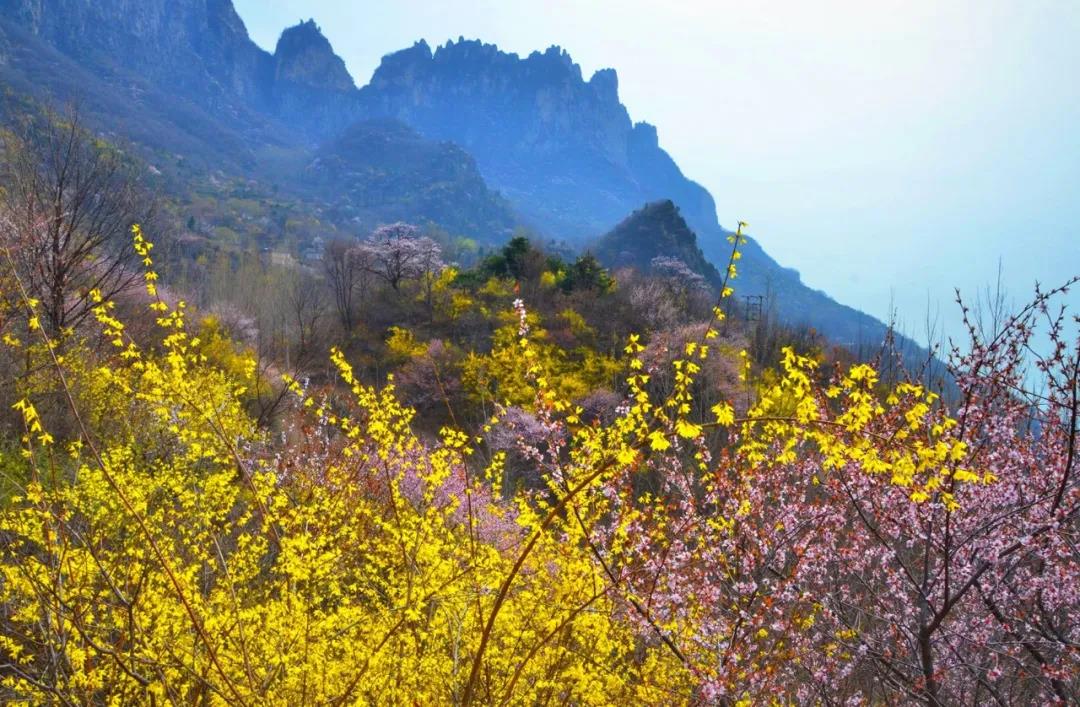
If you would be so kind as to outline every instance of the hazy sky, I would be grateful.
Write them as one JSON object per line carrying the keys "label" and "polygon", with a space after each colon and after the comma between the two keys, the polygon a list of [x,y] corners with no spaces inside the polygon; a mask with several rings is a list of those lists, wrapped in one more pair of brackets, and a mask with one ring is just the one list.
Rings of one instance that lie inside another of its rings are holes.
{"label": "hazy sky", "polygon": [[1054,285],[1080,272],[1080,0],[881,0],[854,2],[657,2],[653,0],[472,0],[400,0],[364,3],[341,0],[234,0],[255,41],[271,51],[282,28],[314,17],[361,86],[368,81],[381,56],[425,38],[433,47],[457,36],[482,39],[523,55],[556,43],[568,50],[587,76],[603,66],[618,70],[621,98],[633,118],[657,124],[661,142],[686,173],[714,195],[722,225],[745,220],[770,254],[837,299],[886,320],[891,301],[909,332],[920,336],[929,299],[951,331],[957,331],[952,287],[972,293],[995,280],[1000,260],[1011,296],[1026,298],[1036,279]]}

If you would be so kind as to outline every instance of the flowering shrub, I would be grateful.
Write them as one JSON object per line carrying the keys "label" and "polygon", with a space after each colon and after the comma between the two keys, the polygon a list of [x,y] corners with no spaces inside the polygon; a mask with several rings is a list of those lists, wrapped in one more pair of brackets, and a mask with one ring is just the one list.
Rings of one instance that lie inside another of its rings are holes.
{"label": "flowering shrub", "polygon": [[[1078,699],[1077,486],[1073,473],[1076,441],[1078,357],[1052,326],[1053,354],[1039,362],[1049,384],[1037,405],[1023,398],[1021,361],[1036,317],[1048,312],[1051,292],[955,360],[960,402],[950,412],[933,393],[911,382],[885,389],[867,364],[823,376],[815,361],[787,350],[780,370],[747,406],[720,399],[705,418],[695,412],[695,379],[712,352],[722,311],[666,370],[662,396],[649,383],[659,372],[637,336],[625,345],[625,386],[613,420],[587,414],[568,399],[520,301],[498,357],[499,379],[529,411],[500,408],[481,430],[443,429],[437,440],[418,439],[392,385],[378,390],[361,382],[340,350],[331,355],[341,385],[317,391],[289,378],[298,407],[280,441],[257,428],[243,406],[246,373],[233,351],[226,369],[187,328],[184,305],[157,301],[150,245],[136,228],[135,242],[162,337],[153,347],[134,342],[99,292],[93,312],[115,355],[101,358],[59,346],[31,325],[70,404],[70,433],[53,437],[29,395],[16,404],[24,423],[22,459],[1,458],[18,490],[0,511],[0,682],[5,700],[68,703],[525,703],[620,704],[814,702],[1069,702]],[[507,458],[526,460],[541,478],[523,489],[502,488]],[[73,391],[87,389],[113,408],[112,425],[83,411]],[[37,303],[22,293],[25,321],[34,322]],[[504,415],[520,418],[503,434]]]}

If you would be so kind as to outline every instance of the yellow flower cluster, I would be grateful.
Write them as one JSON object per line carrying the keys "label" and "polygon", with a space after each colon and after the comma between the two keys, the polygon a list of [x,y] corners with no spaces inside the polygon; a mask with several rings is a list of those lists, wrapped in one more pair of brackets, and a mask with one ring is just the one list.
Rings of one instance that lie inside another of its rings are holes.
{"label": "yellow flower cluster", "polygon": [[960,465],[968,456],[967,444],[948,434],[957,424],[953,418],[933,414],[938,395],[914,383],[899,383],[890,390],[880,390],[877,372],[866,364],[853,365],[838,383],[821,391],[812,378],[816,375],[817,362],[784,348],[783,377],[773,385],[763,387],[742,428],[743,440],[740,451],[750,464],[791,463],[802,450],[809,449],[822,454],[821,473],[849,464],[856,464],[866,472],[888,478],[890,483],[910,490],[910,499],[920,503],[937,497],[949,511],[957,509],[953,481],[963,483],[991,483],[993,475],[979,474]]}

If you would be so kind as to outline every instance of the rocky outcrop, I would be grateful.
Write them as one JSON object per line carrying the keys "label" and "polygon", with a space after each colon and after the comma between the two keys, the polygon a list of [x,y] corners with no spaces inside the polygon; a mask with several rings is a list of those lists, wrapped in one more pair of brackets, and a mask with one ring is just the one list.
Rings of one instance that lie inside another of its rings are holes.
{"label": "rocky outcrop", "polygon": [[479,41],[459,40],[432,50],[422,40],[411,48],[386,56],[367,87],[360,89],[368,112],[393,114],[417,126],[422,132],[457,138],[464,146],[488,153],[505,150],[554,154],[573,144],[617,162],[626,162],[623,136],[631,126],[625,110],[614,98],[617,81],[612,70],[606,70],[592,82],[583,81],[580,68],[559,46],[521,58]]}
{"label": "rocky outcrop", "polygon": [[267,88],[272,110],[277,117],[303,130],[307,136],[318,139],[336,135],[356,120],[358,91],[342,59],[337,55],[314,21],[308,20],[285,30],[279,38],[272,60],[272,69]]}
{"label": "rocky outcrop", "polygon": [[[357,90],[345,66],[312,20],[285,30],[273,55],[254,45],[230,0],[0,0],[0,12],[7,23],[13,24],[63,54],[122,85],[133,77],[199,106],[256,140],[279,142],[293,132],[310,143],[332,136],[356,119]],[[267,118],[288,126],[270,137],[259,127]]]}
{"label": "rocky outcrop", "polygon": [[307,20],[283,31],[277,43],[273,58],[273,80],[276,86],[302,86],[306,88],[346,93],[355,90],[355,84],[343,61],[333,50],[330,44],[313,20]]}
{"label": "rocky outcrop", "polygon": [[557,46],[522,58],[479,41],[459,40],[433,50],[424,42],[385,58],[367,87],[361,88],[361,102],[365,116],[392,116],[411,124],[428,137],[456,142],[475,155],[485,175],[549,232],[578,242],[604,228],[641,201],[639,193],[627,201],[622,194],[635,191],[629,169],[628,136],[633,127],[625,108],[618,102],[616,72],[604,69],[587,82],[567,52]]}
{"label": "rocky outcrop", "polygon": [[154,83],[166,82],[186,94],[202,93],[205,99],[227,104],[236,98],[247,101],[257,100],[262,92],[262,78],[269,65],[270,56],[250,41],[243,23],[228,0],[0,0],[0,13],[10,21],[17,23],[61,52],[84,61],[138,74]]}

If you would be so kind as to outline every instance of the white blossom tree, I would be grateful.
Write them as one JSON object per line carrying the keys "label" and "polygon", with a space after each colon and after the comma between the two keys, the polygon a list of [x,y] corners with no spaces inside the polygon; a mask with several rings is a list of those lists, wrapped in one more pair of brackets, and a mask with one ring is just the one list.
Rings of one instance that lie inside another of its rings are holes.
{"label": "white blossom tree", "polygon": [[369,255],[368,270],[387,282],[395,291],[399,291],[402,283],[408,280],[420,279],[426,274],[436,273],[442,270],[444,266],[441,255],[441,247],[432,239],[422,235],[416,226],[400,222],[378,227],[360,247]]}

